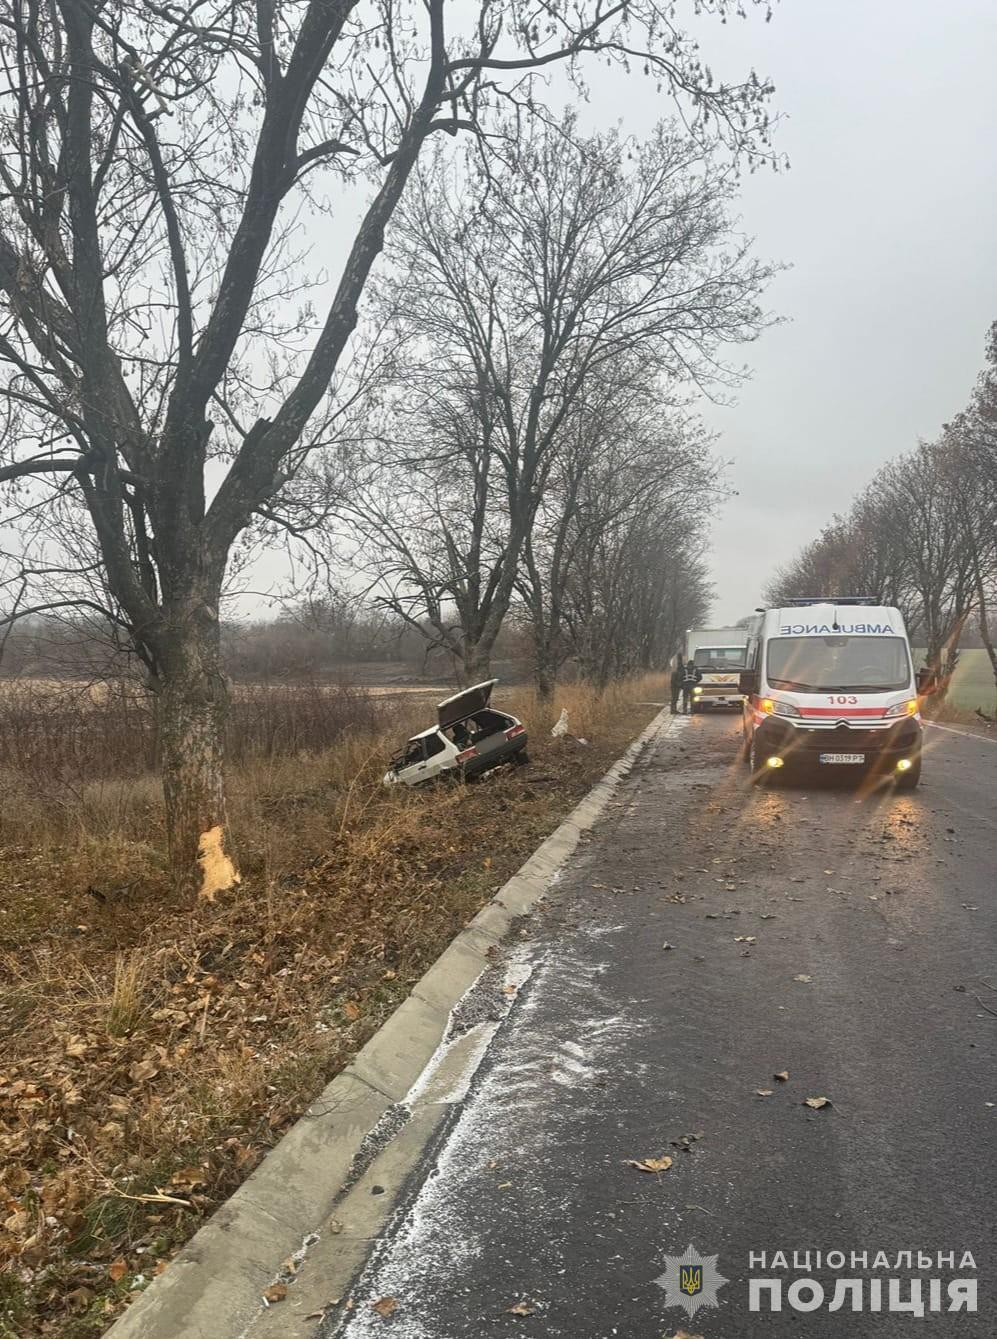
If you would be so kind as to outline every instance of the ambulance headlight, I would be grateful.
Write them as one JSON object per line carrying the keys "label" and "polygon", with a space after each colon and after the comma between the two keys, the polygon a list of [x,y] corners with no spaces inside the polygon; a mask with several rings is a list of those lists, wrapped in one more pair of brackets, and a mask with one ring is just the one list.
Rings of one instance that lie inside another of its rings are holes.
{"label": "ambulance headlight", "polygon": [[766,698],[761,701],[761,710],[766,714],[792,717],[796,717],[800,716],[800,710],[795,706],[785,702]]}
{"label": "ambulance headlight", "polygon": [[702,687],[697,685],[693,689],[693,695],[701,695],[703,691]]}
{"label": "ambulance headlight", "polygon": [[915,698],[898,703],[892,706],[884,713],[885,717],[897,717],[913,715],[917,713],[919,706],[918,700]]}

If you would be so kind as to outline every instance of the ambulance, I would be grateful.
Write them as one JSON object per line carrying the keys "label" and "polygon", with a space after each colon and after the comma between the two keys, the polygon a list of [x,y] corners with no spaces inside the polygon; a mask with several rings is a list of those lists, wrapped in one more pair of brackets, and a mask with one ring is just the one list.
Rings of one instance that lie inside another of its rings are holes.
{"label": "ambulance", "polygon": [[891,777],[898,789],[913,790],[920,781],[923,730],[919,695],[931,690],[924,678],[916,679],[907,634],[899,611],[860,597],[834,599],[821,597],[791,601],[779,608],[759,610],[749,624],[745,667],[740,676],[743,705],[744,754],[755,782],[764,782],[783,771],[870,774]]}
{"label": "ambulance", "polygon": [[746,628],[698,628],[686,630],[684,659],[692,659],[701,676],[693,689],[691,706],[694,713],[708,707],[741,707],[743,701],[739,686],[739,674],[745,663],[745,650],[748,634]]}

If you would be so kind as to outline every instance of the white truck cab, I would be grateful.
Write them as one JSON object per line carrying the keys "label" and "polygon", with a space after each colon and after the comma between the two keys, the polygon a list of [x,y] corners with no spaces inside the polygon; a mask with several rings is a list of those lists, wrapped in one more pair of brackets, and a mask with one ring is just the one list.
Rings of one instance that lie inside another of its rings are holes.
{"label": "white truck cab", "polygon": [[740,672],[745,665],[745,651],[749,632],[743,628],[693,628],[686,631],[684,658],[693,660],[700,677],[692,691],[692,707],[693,713],[709,707],[741,707],[743,700],[739,685]]}
{"label": "white truck cab", "polygon": [[867,772],[892,777],[900,789],[914,789],[920,780],[923,730],[918,690],[908,637],[898,609],[874,604],[866,597],[831,598],[817,597],[759,611],[749,625],[745,669],[742,673],[744,745],[754,781],[763,781],[783,768]]}

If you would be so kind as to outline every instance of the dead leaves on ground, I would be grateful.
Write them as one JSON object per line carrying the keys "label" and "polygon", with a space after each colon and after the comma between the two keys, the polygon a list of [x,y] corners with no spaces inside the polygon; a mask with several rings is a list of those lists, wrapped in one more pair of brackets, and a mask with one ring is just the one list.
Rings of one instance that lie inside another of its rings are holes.
{"label": "dead leaves on ground", "polygon": [[631,1159],[625,1160],[625,1165],[629,1166],[646,1173],[660,1173],[668,1170],[673,1164],[673,1159],[667,1155],[659,1158]]}
{"label": "dead leaves on ground", "polygon": [[524,1300],[514,1304],[508,1308],[506,1314],[521,1317],[529,1316],[536,1313],[537,1307],[532,1303]]}
{"label": "dead leaves on ground", "polygon": [[393,1315],[398,1307],[398,1302],[396,1298],[392,1296],[384,1296],[371,1303],[372,1309],[383,1318],[387,1318]]}
{"label": "dead leaves on ground", "polygon": [[813,1110],[821,1110],[832,1105],[831,1100],[824,1096],[812,1096],[804,1099],[803,1105]]}

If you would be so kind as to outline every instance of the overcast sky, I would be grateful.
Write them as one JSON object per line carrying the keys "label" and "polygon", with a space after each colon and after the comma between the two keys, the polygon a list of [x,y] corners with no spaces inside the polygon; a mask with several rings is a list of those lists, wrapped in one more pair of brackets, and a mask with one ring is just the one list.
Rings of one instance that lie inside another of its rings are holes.
{"label": "overcast sky", "polygon": [[[767,25],[760,11],[725,25],[705,15],[699,23],[704,58],[719,75],[740,79],[753,67],[777,85],[772,107],[782,115],[775,146],[790,158],[790,170],[745,178],[740,212],[742,230],[755,238],[758,255],[792,267],[772,281],[767,306],[785,322],[731,355],[754,369],[733,406],[703,405],[704,418],[720,435],[718,453],[733,460],[729,481],[738,494],[725,507],[709,543],[717,594],[711,621],[726,624],[754,609],[771,574],[862,488],[881,463],[930,436],[965,403],[982,364],[985,333],[997,314],[997,80],[997,0],[781,0]],[[592,99],[583,116],[591,126],[619,124],[626,133],[645,134],[673,105],[653,94],[651,81],[602,67],[587,67]],[[311,229],[316,256],[336,278],[352,236],[360,201],[332,200],[321,227]],[[278,592],[286,584],[286,565],[272,553],[255,569],[250,586]],[[240,604],[244,612],[261,606],[256,594]]]}
{"label": "overcast sky", "polygon": [[982,362],[986,329],[997,316],[997,80],[997,4],[988,0],[781,0],[769,25],[759,19],[703,26],[703,52],[726,75],[751,64],[776,83],[775,106],[785,115],[776,142],[792,161],[789,173],[749,177],[743,193],[743,228],[756,237],[760,254],[792,264],[769,288],[770,306],[788,320],[744,351],[755,372],[732,408],[706,408],[706,418],[722,435],[721,454],[735,459],[730,478],[739,495],[726,506],[712,541],[717,623],[726,623],[755,608],[768,577],[861,489],[880,463],[931,435],[965,403]]}

